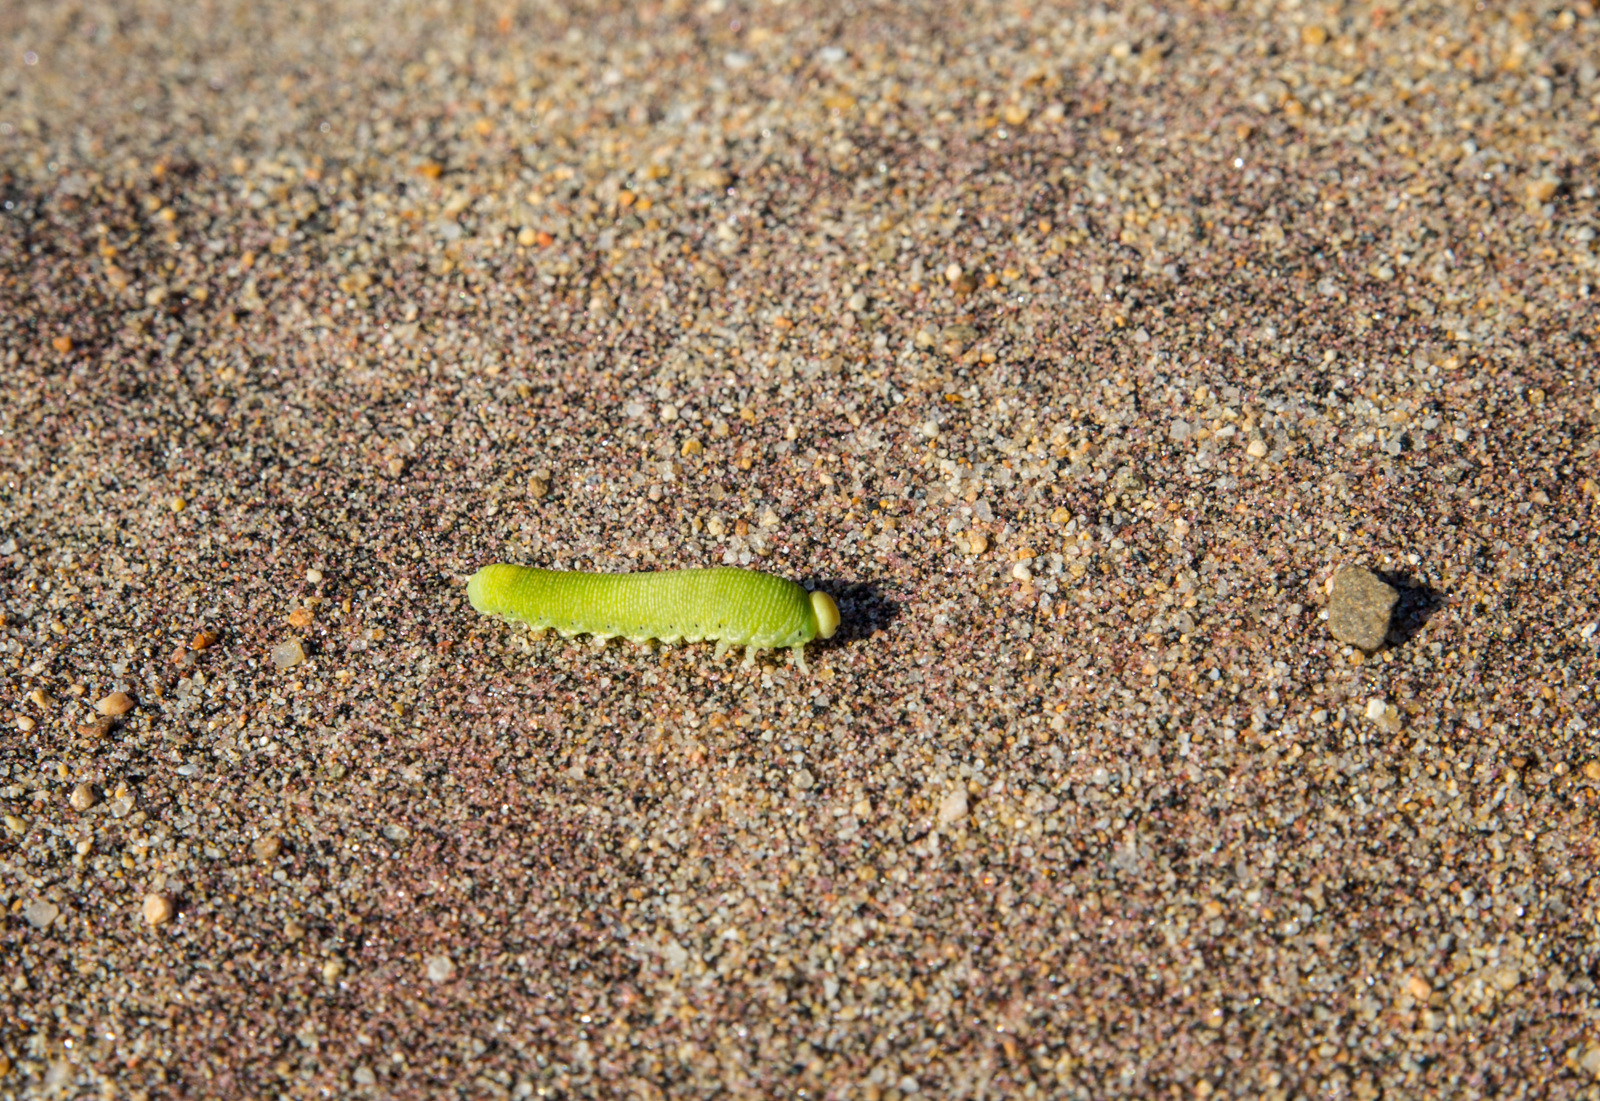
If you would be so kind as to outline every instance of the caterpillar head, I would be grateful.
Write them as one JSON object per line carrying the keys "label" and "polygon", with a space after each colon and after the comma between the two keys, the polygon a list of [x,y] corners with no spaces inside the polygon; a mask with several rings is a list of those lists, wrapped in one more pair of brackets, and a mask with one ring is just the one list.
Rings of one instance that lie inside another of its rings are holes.
{"label": "caterpillar head", "polygon": [[831,638],[838,628],[841,617],[836,603],[830,596],[819,591],[815,591],[810,594],[813,612],[818,626],[818,637],[825,639]]}

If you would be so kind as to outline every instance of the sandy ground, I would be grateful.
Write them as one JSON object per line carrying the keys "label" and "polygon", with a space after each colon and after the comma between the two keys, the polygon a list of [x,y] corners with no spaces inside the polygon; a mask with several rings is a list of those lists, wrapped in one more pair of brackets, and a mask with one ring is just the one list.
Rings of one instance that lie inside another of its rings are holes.
{"label": "sandy ground", "polygon": [[[723,4],[320,3],[295,16],[255,3],[17,2],[0,13],[0,1097],[1252,1097],[1593,1097],[1600,1064],[1596,896],[1600,624],[1596,254],[1600,27],[1594,5],[1179,4],[1160,6]],[[747,670],[706,646],[648,649],[533,636],[471,610],[463,580],[487,561],[609,571],[745,563],[833,593],[845,625],[800,671],[775,654]],[[1339,566],[1367,566],[1400,593],[1386,644],[1369,656],[1330,636],[1328,582]]]}

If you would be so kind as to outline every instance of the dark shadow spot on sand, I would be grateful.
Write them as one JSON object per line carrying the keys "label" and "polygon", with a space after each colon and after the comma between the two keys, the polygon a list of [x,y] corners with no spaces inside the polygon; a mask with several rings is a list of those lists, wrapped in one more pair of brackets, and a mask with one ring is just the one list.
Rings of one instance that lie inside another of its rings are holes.
{"label": "dark shadow spot on sand", "polygon": [[837,632],[827,645],[838,645],[854,639],[869,637],[876,630],[887,628],[900,614],[900,603],[886,595],[883,585],[875,581],[845,581],[837,578],[805,578],[802,583],[811,589],[816,589],[831,595],[839,605],[841,622]]}
{"label": "dark shadow spot on sand", "polygon": [[1400,596],[1391,613],[1386,640],[1390,646],[1404,645],[1419,632],[1443,605],[1444,600],[1441,592],[1403,572],[1380,572],[1376,574],[1382,581],[1396,589]]}

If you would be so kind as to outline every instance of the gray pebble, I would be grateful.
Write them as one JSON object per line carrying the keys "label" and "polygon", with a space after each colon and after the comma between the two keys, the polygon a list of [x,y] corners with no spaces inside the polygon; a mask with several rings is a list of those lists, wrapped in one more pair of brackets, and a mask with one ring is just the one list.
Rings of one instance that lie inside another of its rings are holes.
{"label": "gray pebble", "polygon": [[1389,629],[1391,614],[1399,596],[1397,590],[1384,582],[1369,570],[1358,567],[1345,567],[1334,576],[1328,610],[1328,629],[1337,641],[1373,652],[1382,645]]}

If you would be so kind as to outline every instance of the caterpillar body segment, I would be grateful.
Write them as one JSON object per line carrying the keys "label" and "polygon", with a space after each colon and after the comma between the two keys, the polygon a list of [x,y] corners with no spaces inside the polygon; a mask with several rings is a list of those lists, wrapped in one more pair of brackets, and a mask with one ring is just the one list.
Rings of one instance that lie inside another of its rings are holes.
{"label": "caterpillar body segment", "polygon": [[840,621],[836,603],[825,593],[810,593],[793,581],[760,572],[728,567],[619,574],[555,571],[501,564],[482,567],[468,582],[468,596],[475,610],[570,636],[586,633],[602,640],[621,636],[639,644],[653,638],[666,642],[716,640],[718,659],[731,647],[745,647],[747,667],[760,649],[789,648],[801,670],[806,670],[803,646],[814,638],[831,638]]}

